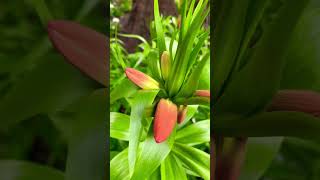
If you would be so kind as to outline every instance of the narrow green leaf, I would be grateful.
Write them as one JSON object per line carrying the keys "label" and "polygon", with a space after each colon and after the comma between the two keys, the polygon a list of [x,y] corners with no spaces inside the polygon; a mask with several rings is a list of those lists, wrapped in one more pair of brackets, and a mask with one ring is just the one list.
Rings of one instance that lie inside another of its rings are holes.
{"label": "narrow green leaf", "polygon": [[129,134],[130,120],[130,116],[128,116],[128,115],[116,112],[110,112],[110,137],[122,140],[128,141],[130,136]]}
{"label": "narrow green leaf", "polygon": [[190,55],[188,67],[187,73],[189,73],[189,72],[193,67],[193,66],[197,59],[198,55],[206,40],[208,40],[209,34],[210,34],[210,30],[206,30],[203,34],[201,34],[199,38],[197,43],[193,49]]}
{"label": "narrow green leaf", "polygon": [[177,51],[176,56],[173,63],[172,71],[170,72],[168,84],[169,90],[169,95],[172,96],[176,94],[179,90],[185,78],[186,72],[187,72],[190,54],[192,51],[193,46],[196,36],[209,12],[209,8],[207,8],[208,1],[206,0],[204,1],[206,2],[202,5],[201,10],[202,14],[199,14],[192,23],[190,27],[187,32],[185,38],[180,41],[179,42]]}
{"label": "narrow green leaf", "polygon": [[0,163],[0,169],[1,179],[6,180],[34,180],[38,179],[55,180],[65,180],[64,175],[61,171],[48,167],[29,162],[20,161],[14,160],[1,160]]}
{"label": "narrow green leaf", "polygon": [[183,144],[178,143],[174,143],[174,147],[172,150],[176,157],[177,157],[182,161],[185,166],[198,174],[198,175],[206,180],[210,180],[210,155],[205,152],[200,150]]}
{"label": "narrow green leaf", "polygon": [[167,157],[161,165],[161,180],[187,180],[187,178],[185,170],[182,165],[179,159],[177,159],[172,153],[167,156]]}
{"label": "narrow green leaf", "polygon": [[129,171],[131,176],[135,170],[134,170],[136,162],[137,155],[137,151],[139,146],[139,142],[143,128],[142,130],[142,121],[144,117],[145,119],[145,112],[146,108],[150,107],[152,104],[158,92],[157,90],[152,90],[148,91],[144,90],[140,90],[134,95],[133,100],[130,118],[130,128],[129,133],[130,131],[129,144],[128,153]]}
{"label": "narrow green leaf", "polygon": [[147,57],[147,61],[149,69],[150,69],[150,72],[152,76],[156,81],[161,82],[162,82],[162,79],[160,71],[160,62],[158,52],[154,50],[151,50]]}
{"label": "narrow green leaf", "polygon": [[161,57],[162,52],[166,50],[166,46],[165,42],[164,33],[162,25],[161,20],[159,9],[158,0],[154,0],[154,9],[155,27],[157,35],[157,46],[159,49],[159,57]]}
{"label": "narrow green leaf", "polygon": [[199,144],[206,143],[210,141],[210,120],[203,120],[190,125],[185,127],[177,132],[176,139],[177,142],[191,146],[197,145]]}
{"label": "narrow green leaf", "polygon": [[201,74],[204,68],[207,63],[207,62],[210,58],[210,53],[207,53],[201,60],[197,66],[193,69],[190,75],[187,79],[183,85],[181,90],[179,92],[177,96],[184,97],[188,97],[192,96],[196,89],[197,89],[199,82],[200,78],[199,74]]}

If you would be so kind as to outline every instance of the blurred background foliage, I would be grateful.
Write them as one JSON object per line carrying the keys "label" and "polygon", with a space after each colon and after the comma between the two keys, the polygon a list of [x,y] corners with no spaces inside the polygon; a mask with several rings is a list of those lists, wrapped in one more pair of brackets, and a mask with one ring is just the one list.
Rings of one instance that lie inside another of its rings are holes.
{"label": "blurred background foliage", "polygon": [[[107,5],[105,1],[95,0],[27,0],[23,1],[0,1],[0,8],[0,129],[0,179],[10,177],[11,171],[6,171],[5,168],[10,166],[15,167],[21,165],[19,163],[3,160],[22,160],[21,162],[27,161],[55,168],[63,172],[67,169],[66,165],[68,150],[70,153],[71,145],[67,146],[69,140],[59,126],[59,121],[50,115],[81,102],[82,98],[101,87],[94,81],[88,78],[75,68],[66,62],[62,56],[57,53],[52,47],[47,35],[46,24],[48,20],[59,19],[72,20],[91,28],[101,33],[106,34],[107,30],[106,14]],[[19,169],[13,173],[18,173],[23,170]],[[32,165],[29,166],[32,172]],[[45,176],[41,178],[46,179]]]}

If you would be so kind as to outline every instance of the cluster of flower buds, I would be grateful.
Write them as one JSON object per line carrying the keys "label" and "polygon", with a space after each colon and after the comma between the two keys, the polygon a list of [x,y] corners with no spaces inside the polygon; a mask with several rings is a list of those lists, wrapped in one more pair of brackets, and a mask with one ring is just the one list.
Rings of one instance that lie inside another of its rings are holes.
{"label": "cluster of flower buds", "polygon": [[[154,134],[154,138],[157,143],[160,143],[166,140],[170,135],[177,123],[182,123],[186,117],[187,113],[187,105],[180,105],[179,107],[169,99],[162,98],[158,103],[156,109],[154,119],[154,124],[153,128]],[[135,84],[141,88],[145,90],[153,90],[160,89],[159,83],[151,77],[144,73],[132,68],[126,68],[125,73],[128,78]],[[163,80],[166,81],[169,76],[171,64],[169,52],[165,51],[162,54],[160,62],[161,68],[161,72]],[[210,98],[210,90],[197,90],[194,94],[194,96]]]}

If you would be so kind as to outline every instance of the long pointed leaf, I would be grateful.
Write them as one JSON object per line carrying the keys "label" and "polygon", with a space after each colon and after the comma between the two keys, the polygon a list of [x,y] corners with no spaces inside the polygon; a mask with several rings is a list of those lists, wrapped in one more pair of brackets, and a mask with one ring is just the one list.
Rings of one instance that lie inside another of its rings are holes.
{"label": "long pointed leaf", "polygon": [[135,166],[138,153],[137,153],[139,145],[139,141],[141,136],[142,130],[142,121],[144,117],[145,119],[145,110],[151,106],[158,92],[157,90],[153,91],[140,90],[134,95],[133,99],[132,108],[130,116],[130,131],[129,129],[130,135],[129,142],[128,155],[129,169],[130,175],[132,175],[134,171]]}

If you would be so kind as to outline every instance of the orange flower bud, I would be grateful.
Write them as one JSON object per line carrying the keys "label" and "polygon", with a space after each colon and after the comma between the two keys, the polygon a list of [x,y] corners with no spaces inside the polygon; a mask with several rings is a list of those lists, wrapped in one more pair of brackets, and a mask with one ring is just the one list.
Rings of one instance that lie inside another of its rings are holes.
{"label": "orange flower bud", "polygon": [[148,90],[155,89],[159,89],[159,83],[149,76],[139,71],[132,68],[126,68],[125,72],[127,77],[135,84],[141,88],[144,89]]}
{"label": "orange flower bud", "polygon": [[179,124],[183,122],[186,117],[187,113],[187,106],[183,105],[180,105],[178,115],[178,122]]}
{"label": "orange flower bud", "polygon": [[169,137],[175,126],[177,119],[177,106],[169,100],[167,99],[161,99],[158,104],[157,107],[155,114],[154,123],[154,136],[156,143],[160,143],[164,141]]}
{"label": "orange flower bud", "polygon": [[170,57],[169,53],[166,51],[164,51],[161,56],[161,68],[162,76],[164,80],[168,80],[166,79],[168,78],[171,66]]}
{"label": "orange flower bud", "polygon": [[208,90],[196,90],[195,95],[197,96],[206,97],[210,98],[210,91]]}

